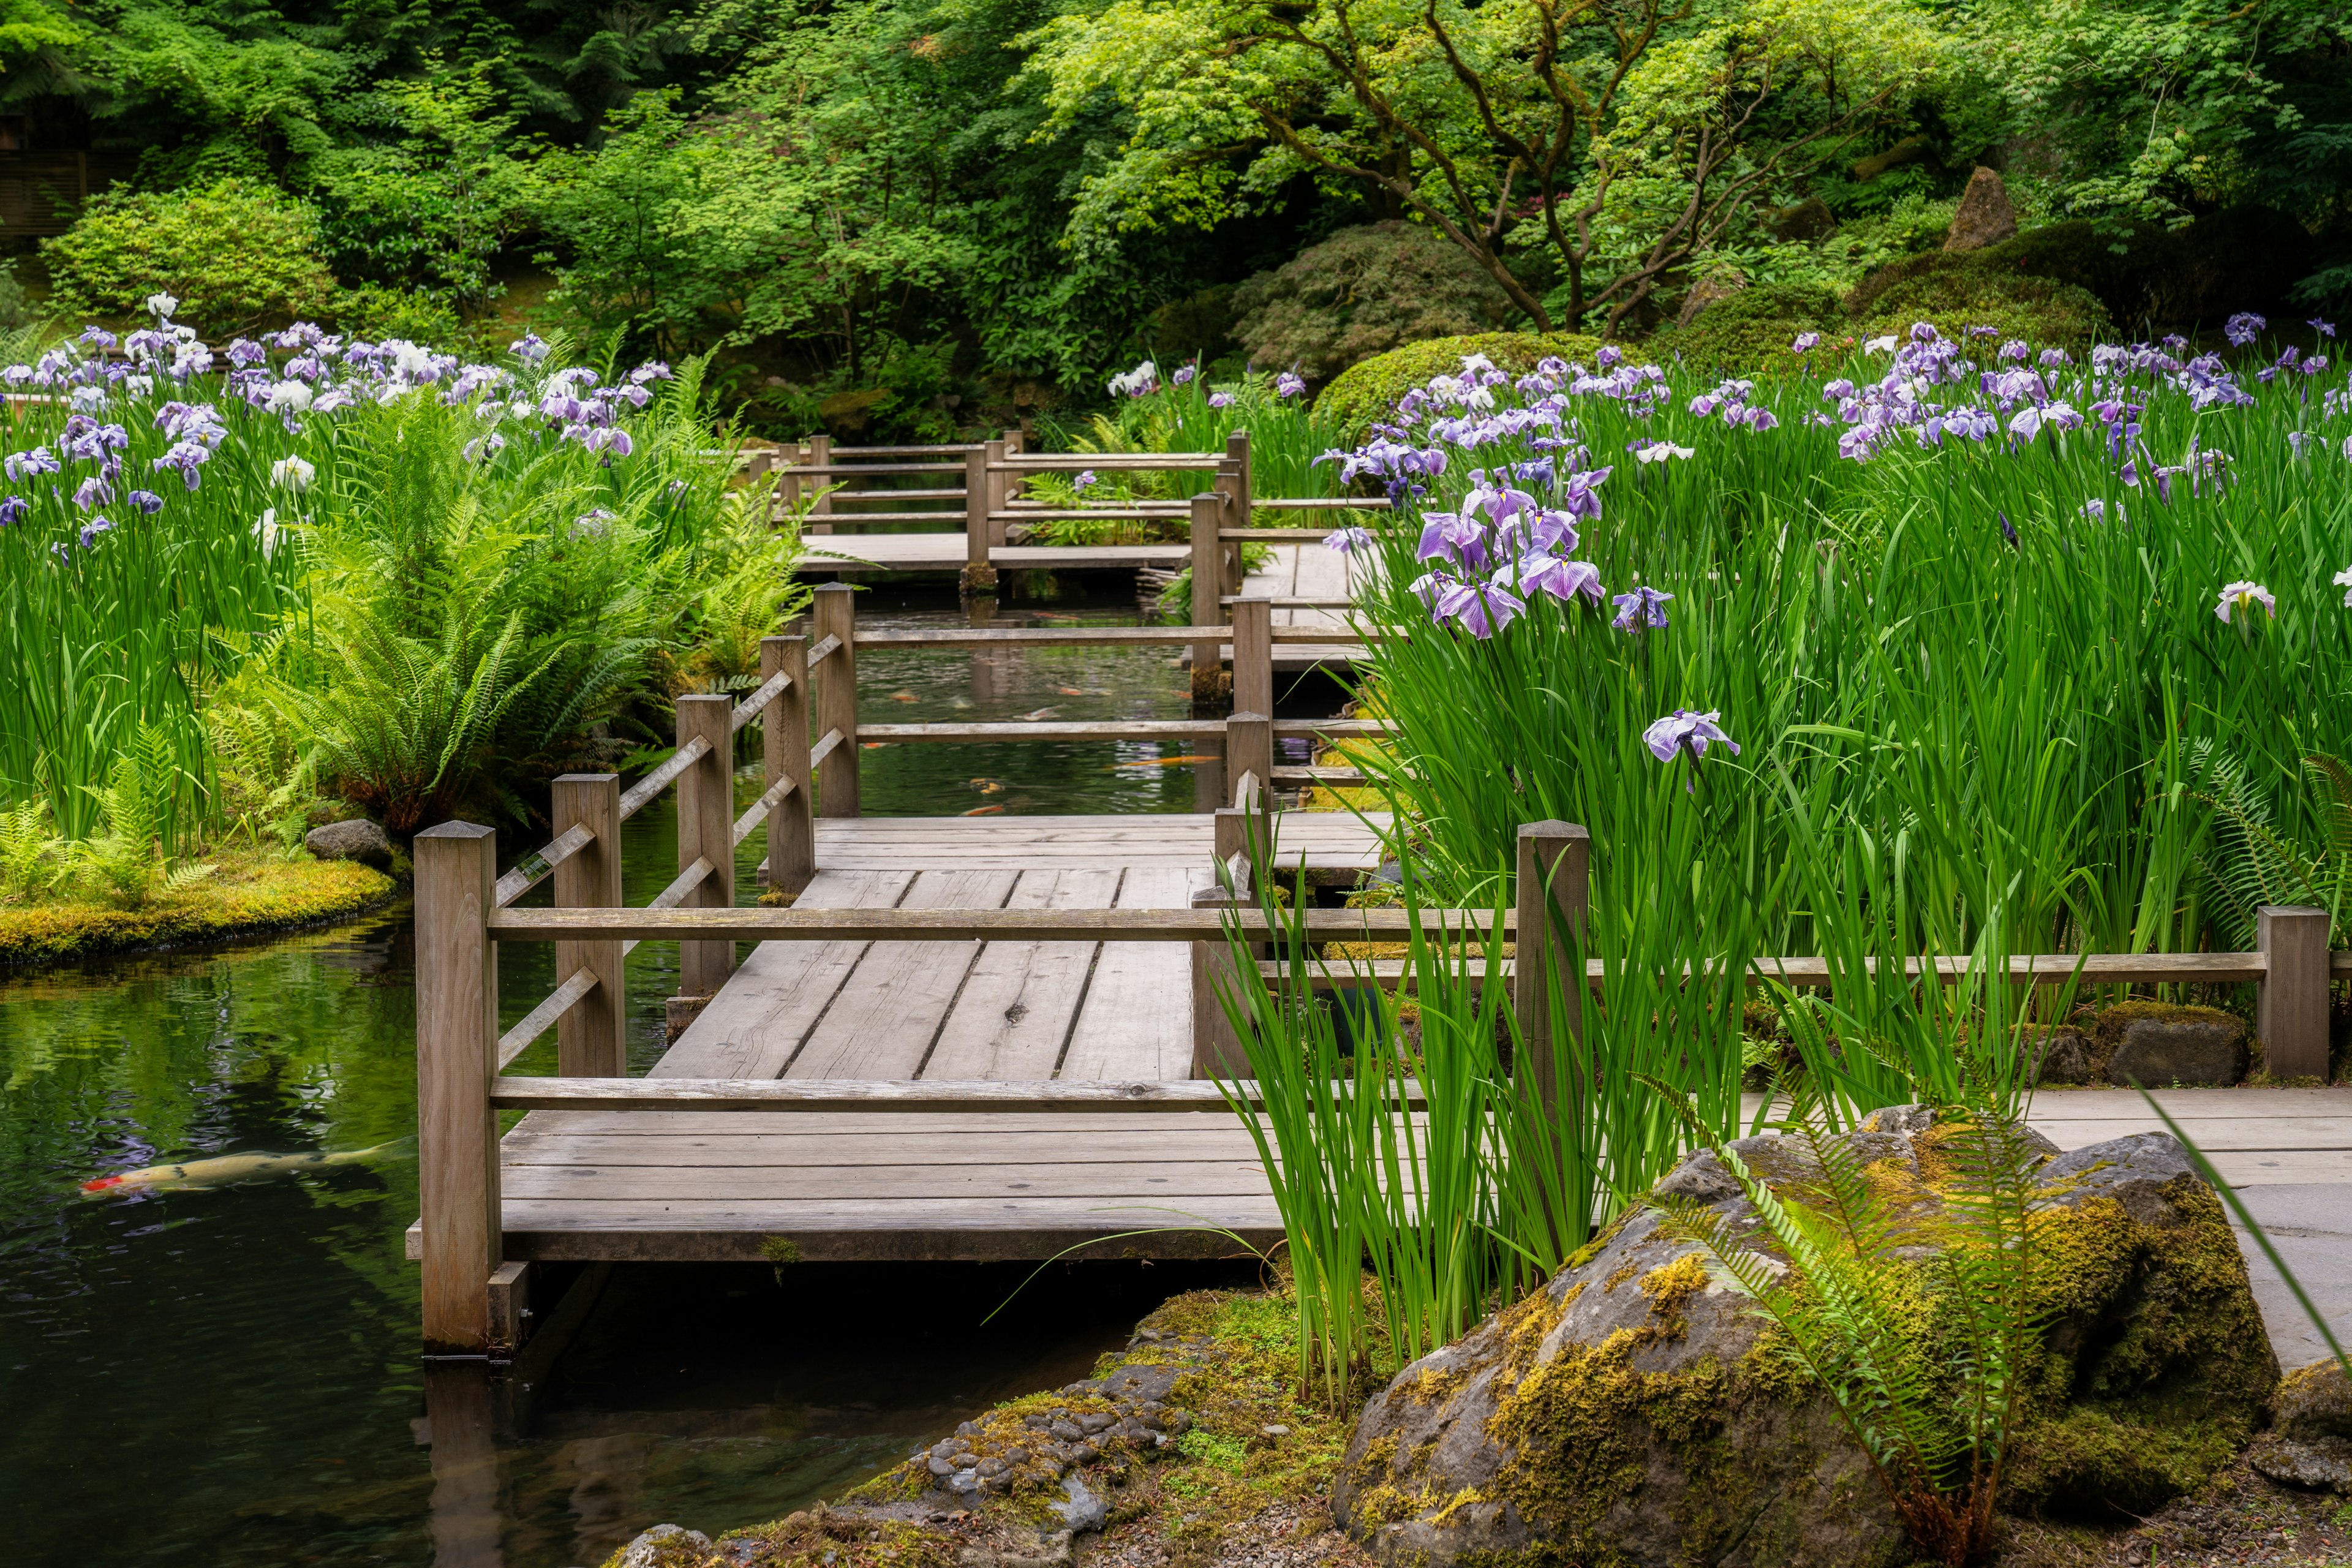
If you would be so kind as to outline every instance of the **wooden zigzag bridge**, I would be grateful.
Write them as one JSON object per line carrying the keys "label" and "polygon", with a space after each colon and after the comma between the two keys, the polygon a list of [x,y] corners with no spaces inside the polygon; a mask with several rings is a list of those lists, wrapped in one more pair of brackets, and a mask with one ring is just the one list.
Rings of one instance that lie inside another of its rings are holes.
{"label": "wooden zigzag bridge", "polygon": [[[431,1355],[504,1355],[525,1336],[530,1272],[537,1264],[640,1260],[958,1260],[1218,1255],[1278,1242],[1282,1228],[1256,1148],[1226,1094],[1249,1095],[1245,1057],[1216,997],[1234,976],[1232,937],[1265,930],[1248,890],[1252,858],[1320,886],[1356,886],[1391,853],[1386,816],[1285,809],[1286,790],[1350,771],[1277,766],[1277,738],[1379,739],[1380,721],[1272,718],[1278,647],[1345,648],[1340,603],[1244,592],[1235,521],[1250,515],[1240,466],[1225,464],[1219,489],[1190,500],[1194,571],[1231,617],[1171,627],[974,628],[859,634],[849,587],[820,587],[809,633],[763,640],[761,686],[744,697],[681,697],[672,758],[625,792],[615,774],[568,775],[554,784],[552,840],[499,876],[491,828],[446,822],[415,839],[421,1217],[409,1241],[423,1268],[424,1337]],[[1230,658],[1233,711],[1223,718],[1081,723],[860,725],[856,669],[860,648],[1092,645],[1189,647],[1198,691]],[[857,798],[860,746],[1011,740],[1175,740],[1223,748],[1225,805],[1213,812],[1152,816],[863,817]],[[2273,910],[2258,952],[2020,957],[2024,983],[2257,981],[2272,1071],[2325,1074],[2330,979],[2352,978],[2352,953],[2329,953],[2320,910]],[[1570,824],[1534,823],[1520,829],[1518,906],[1507,911],[1311,909],[1298,915],[1314,942],[1400,942],[1416,919],[1429,933],[1557,929],[1583,920],[1587,837]],[[2273,1130],[2194,1089],[2174,1097],[2236,1182],[2352,1182],[2352,1095],[2305,1089]],[[625,953],[645,940],[680,944],[674,1042],[643,1079],[625,1074]],[[621,823],[671,788],[677,792],[677,877],[644,909],[623,908]],[[553,942],[559,984],[512,1029],[499,1029],[498,950],[511,942]],[[2155,1125],[2137,1099],[2077,1093],[2035,1123],[2068,1147]],[[737,908],[736,849],[764,827],[764,879],[791,906]],[[1322,984],[1410,984],[1402,961],[1333,961]],[[737,815],[733,763],[756,725],[762,793]],[[511,1077],[506,1068],[551,1027],[558,1037],[555,1077]],[[1525,1021],[1538,1027],[1544,987],[1505,961]],[[1771,973],[1799,985],[1827,984],[1820,960],[1785,959]],[[970,467],[989,511],[1003,510],[985,454]],[[551,879],[552,908],[518,908],[522,895]],[[1018,568],[1021,546],[988,546],[988,560]],[[1283,609],[1315,611],[1313,624],[1276,623]]]}

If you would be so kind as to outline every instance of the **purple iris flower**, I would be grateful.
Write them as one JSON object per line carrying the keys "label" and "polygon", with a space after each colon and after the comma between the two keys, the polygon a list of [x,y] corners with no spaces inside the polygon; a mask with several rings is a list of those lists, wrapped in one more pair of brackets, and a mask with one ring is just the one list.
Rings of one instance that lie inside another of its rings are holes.
{"label": "purple iris flower", "polygon": [[1643,731],[1643,742],[1661,763],[1671,763],[1678,752],[1686,753],[1692,761],[1694,776],[1685,791],[1695,790],[1696,766],[1710,743],[1719,742],[1737,756],[1741,750],[1719,726],[1720,710],[1701,713],[1679,709],[1656,721]]}
{"label": "purple iris flower", "polygon": [[1376,537],[1370,530],[1360,526],[1352,526],[1333,530],[1324,540],[1327,548],[1344,554],[1370,549],[1376,542]]}
{"label": "purple iris flower", "polygon": [[127,503],[144,514],[152,515],[160,512],[164,504],[162,497],[154,492],[143,489],[131,489],[126,498]]}
{"label": "purple iris flower", "polygon": [[0,500],[0,526],[11,526],[22,521],[29,511],[29,503],[20,496],[10,495]]}
{"label": "purple iris flower", "polygon": [[1525,592],[1547,594],[1564,603],[1572,602],[1580,594],[1597,606],[1604,595],[1599,569],[1591,563],[1548,553],[1531,553],[1517,563],[1518,584]]}
{"label": "purple iris flower", "polygon": [[45,445],[26,451],[9,454],[0,464],[0,468],[11,480],[20,480],[34,476],[61,472],[62,465]]}
{"label": "purple iris flower", "polygon": [[2003,510],[1997,510],[1996,514],[2004,541],[2014,550],[2020,544],[2019,533]]}
{"label": "purple iris flower", "polygon": [[1286,398],[1301,395],[1307,389],[1304,380],[1293,372],[1286,371],[1276,377],[1274,389],[1277,396]]}
{"label": "purple iris flower", "polygon": [[1817,331],[1808,331],[1798,334],[1792,342],[1791,348],[1794,353],[1801,354],[1808,353],[1821,342],[1821,334]]}
{"label": "purple iris flower", "polygon": [[1664,627],[1669,624],[1664,605],[1675,596],[1642,584],[1626,594],[1616,595],[1611,600],[1619,609],[1611,625],[1616,629],[1633,631]]}
{"label": "purple iris flower", "polygon": [[1439,591],[1433,611],[1440,620],[1454,620],[1476,638],[1486,640],[1508,626],[1524,608],[1524,603],[1498,580],[1481,584],[1454,581]]}
{"label": "purple iris flower", "polygon": [[2336,330],[2334,324],[2322,319],[2313,318],[2305,323],[2322,336],[2332,339],[2336,335]]}
{"label": "purple iris flower", "polygon": [[112,496],[111,487],[100,476],[91,476],[81,481],[73,493],[73,500],[77,509],[87,511],[110,502]]}
{"label": "purple iris flower", "polygon": [[2224,328],[2224,335],[2232,345],[2242,347],[2251,343],[2267,325],[2265,318],[2254,312],[2239,312],[2229,318]]}
{"label": "purple iris flower", "polygon": [[100,534],[112,530],[115,525],[104,515],[100,514],[92,518],[79,531],[79,546],[86,551],[92,548],[96,540]]}
{"label": "purple iris flower", "polygon": [[1213,408],[1223,408],[1231,405],[1234,400],[1231,392],[1212,392],[1207,400],[1207,405]]}

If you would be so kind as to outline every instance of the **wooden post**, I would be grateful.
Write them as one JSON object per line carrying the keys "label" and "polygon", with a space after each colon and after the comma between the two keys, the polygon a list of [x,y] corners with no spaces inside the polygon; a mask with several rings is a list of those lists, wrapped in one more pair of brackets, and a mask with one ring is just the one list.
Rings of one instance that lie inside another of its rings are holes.
{"label": "wooden post", "polygon": [[[595,974],[598,985],[558,1019],[558,1073],[564,1077],[617,1078],[625,1076],[625,997],[622,942],[612,941],[555,943],[555,974],[560,984],[583,967]],[[580,825],[595,835],[593,844],[557,865],[552,875],[554,901],[558,908],[619,908],[624,901],[617,774],[562,774],[552,785],[552,826],[559,835]]]}
{"label": "wooden post", "polygon": [[[1227,509],[1223,493],[1212,489],[1192,498],[1189,527],[1192,577],[1192,626],[1223,625],[1222,542],[1218,537]],[[1222,657],[1221,639],[1192,644],[1192,699],[1197,703],[1215,701],[1221,692]]]}
{"label": "wooden post", "polygon": [[[1190,943],[1193,1024],[1192,1078],[1238,1079],[1251,1076],[1246,1050],[1220,1001],[1220,990],[1230,995],[1247,994],[1237,989],[1242,980],[1235,962],[1234,945],[1222,932],[1217,937]],[[1190,902],[1193,909],[1226,909],[1249,907],[1248,895],[1219,886],[1192,893]]]}
{"label": "wooden post", "polygon": [[490,1341],[494,1352],[512,1355],[528,1336],[533,1314],[530,1296],[531,1263],[509,1260],[503,1263],[490,1277],[488,1294],[490,1326]]}
{"label": "wooden post", "polygon": [[1270,719],[1258,711],[1235,711],[1227,719],[1225,752],[1226,789],[1229,795],[1243,788],[1245,775],[1255,780],[1255,798],[1262,803],[1270,801],[1272,789],[1273,740]]}
{"label": "wooden post", "polygon": [[[825,491],[835,482],[832,475],[818,475],[813,480],[817,491],[803,531],[813,534],[829,534],[834,532],[832,499]],[[808,465],[822,469],[830,466],[830,437],[826,434],[814,434],[807,438]]]}
{"label": "wooden post", "polygon": [[[1549,975],[1557,973],[1562,993],[1580,998],[1585,977],[1570,938],[1582,935],[1589,906],[1590,833],[1582,826],[1559,821],[1522,824],[1517,839],[1516,970],[1514,998],[1528,1066],[1533,1068],[1538,1094],[1546,1108],[1558,1106],[1560,1088],[1556,1077],[1557,1057],[1551,1047]],[[1570,1014],[1575,1053],[1581,1056],[1581,1006]]]}
{"label": "wooden post", "polygon": [[[1234,503],[1231,528],[1251,527],[1255,495],[1250,436],[1245,428],[1228,433],[1224,468],[1232,470],[1229,485]],[[1223,594],[1240,594],[1245,580],[1240,542],[1233,543],[1224,558],[1228,580]]]}
{"label": "wooden post", "polygon": [[427,1363],[424,1370],[424,1393],[430,1444],[429,1469],[433,1483],[428,1508],[436,1568],[501,1568],[499,1484],[493,1422],[492,1369],[486,1364]]}
{"label": "wooden post", "polygon": [[488,1104],[488,1085],[497,1069],[497,963],[485,921],[495,902],[495,834],[489,827],[453,820],[425,830],[413,840],[423,1328],[426,1354],[482,1355],[489,1349],[488,1280],[503,1258],[497,1120]]}
{"label": "wooden post", "polygon": [[[1019,476],[1010,472],[994,472],[988,476],[988,504],[992,518],[988,527],[991,547],[1008,544],[1010,520],[999,515],[1010,511],[1012,501],[1019,489]],[[986,460],[992,464],[1003,464],[1011,453],[1018,452],[1018,444],[997,440],[984,444]]]}
{"label": "wooden post", "polygon": [[[1239,599],[1230,607],[1233,629],[1233,700],[1235,710],[1270,717],[1275,711],[1274,679],[1271,632],[1272,604],[1263,596]],[[1267,775],[1261,773],[1262,781],[1271,782]]]}
{"label": "wooden post", "polygon": [[[679,905],[684,909],[730,909],[734,903],[734,881],[731,699],[724,695],[683,695],[677,700],[677,739],[681,747],[699,737],[709,742],[709,752],[681,773],[677,781],[677,857],[680,872],[705,858],[714,868]],[[680,994],[688,999],[714,996],[734,967],[734,942],[680,942]]]}
{"label": "wooden post", "polygon": [[817,740],[838,729],[843,740],[819,764],[817,815],[826,817],[854,817],[859,816],[859,794],[854,588],[836,582],[815,588],[813,624],[817,638],[838,637],[840,646],[821,664],[814,678]]}
{"label": "wooden post", "polygon": [[1001,443],[987,443],[978,449],[964,453],[965,522],[967,558],[961,578],[961,586],[965,595],[994,593],[997,581],[990,552],[994,530],[989,516],[996,491],[996,476],[987,470],[992,455],[1001,449]]}
{"label": "wooden post", "polygon": [[809,764],[807,638],[795,636],[763,637],[761,644],[761,684],[782,672],[789,676],[789,685],[773,699],[762,716],[763,793],[789,776],[796,787],[772,808],[768,819],[767,885],[795,897],[814,876],[812,789]]}
{"label": "wooden post", "polygon": [[2263,1047],[2265,1069],[2276,1079],[2310,1078],[2325,1082],[2328,1072],[2329,917],[2326,910],[2312,907],[2264,906],[2258,909],[2258,943],[2268,966],[2258,994],[2257,1033]]}

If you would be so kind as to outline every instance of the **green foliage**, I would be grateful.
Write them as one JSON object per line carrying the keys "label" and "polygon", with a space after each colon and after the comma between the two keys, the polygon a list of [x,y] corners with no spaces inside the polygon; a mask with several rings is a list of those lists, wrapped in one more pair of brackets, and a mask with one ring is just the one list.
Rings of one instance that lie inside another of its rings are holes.
{"label": "green foliage", "polygon": [[121,909],[139,910],[155,894],[168,869],[167,857],[174,826],[177,771],[171,738],[154,725],[142,725],[130,750],[117,759],[105,786],[91,788],[100,805],[105,832],[75,844],[71,862],[73,875],[100,897]]}
{"label": "green foliage", "polygon": [[[1670,1226],[1702,1248],[1713,1274],[1754,1300],[1775,1331],[1759,1344],[1801,1378],[1824,1389],[1903,1520],[1914,1546],[1932,1560],[1963,1568],[1990,1550],[2004,1465],[2014,1442],[2047,1309],[2037,1301],[2036,1152],[2021,1121],[1986,1115],[1938,1121],[1937,1155],[1948,1177],[1927,1205],[1874,1176],[1853,1142],[1804,1124],[1797,1131],[1814,1172],[1804,1193],[1775,1191],[1702,1123],[1695,1128],[1738,1184],[1780,1258],[1767,1258],[1715,1210],[1683,1202],[1666,1205]],[[1927,1265],[1908,1264],[1909,1247],[1932,1247]]]}
{"label": "green foliage", "polygon": [[2200,739],[2189,750],[2189,778],[2198,799],[2214,814],[2210,847],[2199,857],[2216,935],[2233,951],[2251,951],[2258,941],[2258,910],[2265,905],[2304,905],[2326,910],[2330,917],[2330,946],[2343,946],[2352,934],[2352,770],[2335,755],[2315,754],[2302,759],[2316,821],[2315,845],[2286,837],[2275,826],[2273,804],[2242,763],[2210,739]]}
{"label": "green foliage", "polygon": [[49,864],[55,841],[49,830],[44,803],[29,801],[10,808],[0,808],[0,900],[19,900],[34,892],[55,874]]}
{"label": "green foliage", "polygon": [[1643,346],[1646,354],[1661,360],[1678,358],[1694,366],[1738,374],[1785,373],[1805,363],[1790,347],[1795,335],[1811,330],[1831,339],[1852,331],[1835,294],[1823,286],[1790,283],[1752,285],[1710,305],[1688,326],[1663,331]]}
{"label": "green foliage", "polygon": [[178,317],[205,331],[247,331],[264,322],[324,314],[331,302],[333,283],[321,258],[316,216],[309,208],[267,185],[234,177],[197,189],[166,193],[113,191],[92,199],[72,228],[41,247],[53,280],[52,305],[69,315],[122,318],[143,315],[148,296],[163,292],[178,300]]}
{"label": "green foliage", "polygon": [[1398,221],[1340,230],[1274,271],[1258,274],[1234,289],[1231,306],[1240,318],[1234,332],[1261,368],[1295,370],[1311,381],[1321,383],[1358,362],[1412,342],[1480,332],[1503,325],[1511,310],[1502,294],[1463,252],[1426,226]]}
{"label": "green foliage", "polygon": [[2076,285],[2001,270],[1992,264],[1930,270],[1878,291],[1867,312],[1859,315],[1852,331],[1865,339],[1906,332],[1917,321],[1930,321],[1948,336],[1963,339],[1971,328],[1991,328],[2003,339],[2016,338],[2082,353],[2112,330],[2098,298]]}
{"label": "green foliage", "polygon": [[1405,392],[1425,384],[1433,374],[1459,374],[1465,355],[1484,355],[1507,374],[1525,374],[1548,356],[1589,363],[1600,346],[1597,340],[1574,334],[1496,333],[1436,339],[1412,343],[1358,363],[1331,382],[1317,397],[1316,414],[1349,433],[1360,432],[1368,423],[1382,418]]}

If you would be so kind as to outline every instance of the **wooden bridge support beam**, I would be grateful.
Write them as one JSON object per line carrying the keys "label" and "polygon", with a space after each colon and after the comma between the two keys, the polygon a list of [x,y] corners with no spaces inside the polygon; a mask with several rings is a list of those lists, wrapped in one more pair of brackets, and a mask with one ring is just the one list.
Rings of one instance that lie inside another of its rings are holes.
{"label": "wooden bridge support beam", "polygon": [[[722,694],[680,696],[676,702],[677,743],[681,748],[698,739],[708,742],[708,752],[678,777],[677,868],[684,873],[700,860],[708,860],[712,870],[685,897],[680,907],[690,909],[731,909],[735,901],[735,859],[732,838],[732,699]],[[734,943],[730,941],[680,942],[680,998],[706,1000],[716,994],[734,970]],[[673,1016],[673,1031],[680,1024]]]}
{"label": "wooden bridge support beam", "polygon": [[795,787],[772,810],[768,819],[767,883],[771,888],[796,897],[814,876],[812,784],[809,763],[807,638],[780,636],[761,639],[761,684],[782,673],[790,682],[761,714],[763,794],[788,777]]}
{"label": "wooden bridge support beam", "polygon": [[502,1260],[502,1222],[497,1124],[488,1096],[497,1070],[498,999],[496,951],[485,923],[496,899],[495,834],[489,827],[450,821],[425,830],[414,839],[423,1337],[427,1354],[487,1355],[490,1347],[489,1281]]}
{"label": "wooden bridge support beam", "polygon": [[[555,966],[559,984],[584,967],[596,976],[597,985],[557,1020],[559,1076],[597,1078],[625,1076],[625,985],[620,941],[556,943]],[[554,901],[559,908],[620,908],[624,900],[617,774],[563,774],[552,785],[552,826],[559,837],[577,825],[594,834],[593,843],[558,864],[552,872]]]}
{"label": "wooden bridge support beam", "polygon": [[821,744],[826,734],[838,730],[843,739],[817,764],[818,815],[826,817],[854,817],[860,815],[859,795],[855,606],[855,590],[845,584],[835,583],[818,586],[814,592],[813,627],[820,644],[831,637],[839,643],[814,672],[817,739]]}
{"label": "wooden bridge support beam", "polygon": [[961,590],[966,595],[994,594],[998,579],[989,553],[995,536],[990,514],[994,508],[999,476],[990,471],[990,464],[1003,461],[1003,443],[993,440],[964,454],[966,563],[960,578]]}
{"label": "wooden bridge support beam", "polygon": [[[1222,610],[1224,544],[1218,537],[1228,505],[1222,492],[1212,489],[1194,496],[1190,502],[1189,531],[1192,581],[1192,626],[1219,625]],[[1218,640],[1191,644],[1191,684],[1194,703],[1214,702],[1223,692],[1222,643]]]}
{"label": "wooden bridge support beam", "polygon": [[2326,1081],[2329,1062],[2328,1016],[2330,973],[2328,911],[2313,907],[2263,906],[2258,911],[2258,948],[2265,956],[2266,971],[2258,993],[2257,1034],[2263,1047],[2265,1069],[2275,1079],[2307,1078]]}

